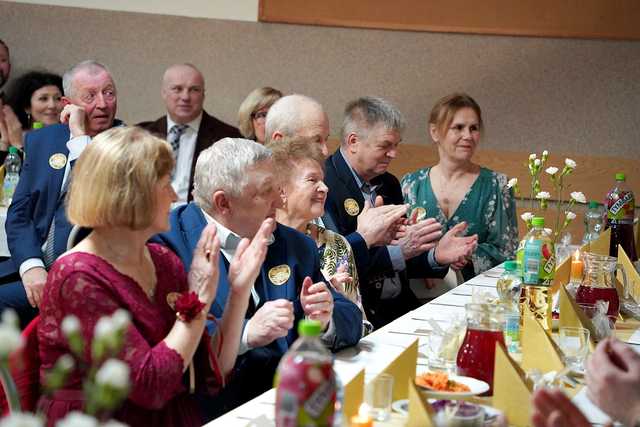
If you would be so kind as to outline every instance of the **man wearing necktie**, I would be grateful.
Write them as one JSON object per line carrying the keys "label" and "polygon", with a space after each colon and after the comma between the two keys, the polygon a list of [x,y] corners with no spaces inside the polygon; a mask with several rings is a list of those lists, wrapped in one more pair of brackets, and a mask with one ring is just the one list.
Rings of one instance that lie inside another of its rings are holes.
{"label": "man wearing necktie", "polygon": [[[305,317],[320,321],[324,332],[321,338],[328,348],[335,350],[356,344],[361,336],[362,313],[357,306],[325,284],[320,269],[320,262],[315,242],[302,233],[281,224],[277,224],[262,267],[251,294],[239,350],[239,356],[232,380],[215,399],[208,402],[205,406],[211,416],[227,411],[273,386],[273,376],[280,358],[297,337],[297,322]],[[175,208],[170,215],[171,231],[156,237],[159,241],[172,249],[182,260],[185,266],[190,266],[192,253],[202,231],[208,223],[215,224],[221,244],[220,263],[220,279],[216,297],[210,312],[217,318],[221,318],[230,292],[226,271],[240,241],[245,238],[252,238],[266,218],[275,218],[275,210],[281,203],[278,178],[271,150],[256,142],[242,139],[225,138],[202,152],[197,161],[194,185],[194,202]]]}
{"label": "man wearing necktie", "polygon": [[161,95],[166,107],[167,114],[153,122],[143,122],[137,125],[146,129],[169,142],[172,147],[176,164],[172,179],[172,184],[177,195],[179,204],[192,200],[191,191],[196,160],[200,152],[224,137],[241,137],[238,129],[225,123],[210,115],[202,108],[205,97],[205,82],[201,73],[193,64],[177,64],[171,66],[165,71],[162,82]]}
{"label": "man wearing necktie", "polygon": [[[64,211],[64,199],[71,177],[72,165],[93,137],[116,124],[117,97],[115,84],[108,69],[103,65],[94,61],[82,61],[63,75],[64,102],[65,106],[61,114],[62,123],[28,133],[25,140],[25,160],[11,206],[9,207],[5,226],[11,259],[0,264],[0,277],[4,278],[4,284],[0,288],[0,311],[10,307],[16,310],[23,325],[36,315],[49,267],[66,249],[67,241],[71,228]],[[20,280],[7,283],[15,273],[19,274]]]}
{"label": "man wearing necktie", "polygon": [[[325,182],[330,189],[325,204],[325,222],[335,227],[334,231],[346,236],[354,232],[358,225],[358,216],[363,210],[366,201],[375,206],[380,204],[389,205],[404,203],[399,181],[387,171],[390,163],[396,156],[405,126],[404,118],[398,109],[384,99],[370,97],[363,97],[349,103],[346,108],[340,148],[325,161]],[[408,278],[444,277],[450,264],[471,253],[475,249],[476,236],[458,237],[455,229],[441,237],[441,225],[431,217],[422,221],[407,225],[403,236],[384,246],[369,247],[370,262],[367,271],[360,275],[360,289],[367,318],[377,329],[416,307],[420,304],[409,286]]]}

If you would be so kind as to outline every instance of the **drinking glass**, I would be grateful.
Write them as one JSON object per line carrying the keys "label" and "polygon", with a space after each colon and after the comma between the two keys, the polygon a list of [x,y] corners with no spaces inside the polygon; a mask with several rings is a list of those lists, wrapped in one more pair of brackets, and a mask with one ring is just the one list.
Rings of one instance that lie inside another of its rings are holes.
{"label": "drinking glass", "polygon": [[559,330],[559,338],[558,343],[563,353],[566,366],[576,371],[580,372],[584,372],[584,362],[588,354],[589,348],[590,333],[588,329],[577,327],[561,327]]}
{"label": "drinking glass", "polygon": [[461,342],[460,332],[458,328],[452,328],[440,333],[432,330],[427,338],[427,347],[428,345],[427,357],[430,370],[434,370],[443,371],[451,374],[455,374],[456,368],[456,358]]}
{"label": "drinking glass", "polygon": [[377,376],[365,386],[365,402],[369,407],[369,413],[372,418],[377,421],[386,421],[390,415],[393,392],[393,385],[394,379],[390,374],[382,373]]}

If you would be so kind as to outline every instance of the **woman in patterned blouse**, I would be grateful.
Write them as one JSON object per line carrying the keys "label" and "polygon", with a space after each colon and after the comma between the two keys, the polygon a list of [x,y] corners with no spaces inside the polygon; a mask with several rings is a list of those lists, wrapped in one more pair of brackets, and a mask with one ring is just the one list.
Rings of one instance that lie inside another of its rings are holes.
{"label": "woman in patterned blouse", "polygon": [[294,138],[282,140],[270,145],[276,162],[282,170],[282,186],[281,191],[283,202],[282,208],[276,210],[276,220],[280,223],[296,229],[306,234],[316,242],[320,256],[321,270],[326,280],[338,291],[359,307],[363,314],[363,335],[374,329],[366,319],[362,305],[356,265],[351,246],[343,236],[325,228],[316,221],[324,214],[324,207],[328,189],[324,182],[323,164],[325,159],[318,144],[307,138]]}
{"label": "woman in patterned blouse", "polygon": [[478,165],[471,160],[480,141],[483,125],[480,107],[468,94],[454,93],[439,100],[433,108],[429,118],[429,133],[438,150],[439,160],[437,164],[406,175],[402,180],[402,187],[405,200],[411,207],[427,217],[433,217],[443,224],[443,233],[460,222],[467,222],[467,234],[478,234],[478,246],[468,263],[462,267],[462,275],[466,280],[506,260],[514,257],[518,241],[515,200],[507,184],[506,176]]}

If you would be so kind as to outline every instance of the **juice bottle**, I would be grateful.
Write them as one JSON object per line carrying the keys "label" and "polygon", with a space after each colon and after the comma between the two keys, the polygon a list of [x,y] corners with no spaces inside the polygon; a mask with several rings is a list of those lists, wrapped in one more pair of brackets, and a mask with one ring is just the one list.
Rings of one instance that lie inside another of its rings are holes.
{"label": "juice bottle", "polygon": [[332,357],[320,341],[321,327],[319,322],[310,320],[300,320],[298,327],[299,337],[280,361],[276,375],[276,394],[275,419],[277,427],[316,426],[334,426],[334,416],[336,397],[336,383]]}
{"label": "juice bottle", "polygon": [[522,268],[523,291],[520,306],[521,315],[523,315],[526,307],[536,317],[546,329],[551,329],[551,320],[552,298],[550,287],[555,271],[555,250],[552,238],[544,229],[544,218],[535,216],[532,220],[532,228],[525,237],[517,253],[517,258]]}
{"label": "juice bottle", "polygon": [[609,256],[617,257],[618,253],[618,245],[621,245],[633,263],[638,259],[636,251],[633,226],[635,203],[634,194],[626,184],[626,177],[624,173],[616,173],[615,177],[616,181],[616,185],[607,195],[605,201],[607,223],[607,227],[611,229],[611,235]]}

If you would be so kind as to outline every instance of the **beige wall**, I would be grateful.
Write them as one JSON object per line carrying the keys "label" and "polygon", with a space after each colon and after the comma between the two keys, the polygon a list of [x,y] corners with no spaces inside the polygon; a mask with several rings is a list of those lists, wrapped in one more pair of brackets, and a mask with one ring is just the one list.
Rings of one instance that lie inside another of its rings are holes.
{"label": "beige wall", "polygon": [[119,87],[119,116],[130,123],[157,117],[163,112],[158,92],[162,72],[169,63],[191,60],[203,70],[207,83],[206,110],[229,122],[234,122],[238,106],[249,91],[258,86],[271,85],[287,92],[300,92],[315,97],[325,105],[330,117],[333,135],[337,137],[342,108],[347,101],[360,95],[373,94],[385,97],[398,104],[410,123],[404,139],[413,144],[426,142],[425,117],[435,100],[451,91],[462,90],[471,93],[482,106],[487,130],[482,144],[493,149],[540,151],[545,148],[559,152],[640,158],[640,42],[462,35],[316,27],[191,18],[25,4],[0,1],[0,36],[11,45],[15,74],[32,67],[43,66],[59,72],[81,59],[94,58],[109,64]]}

